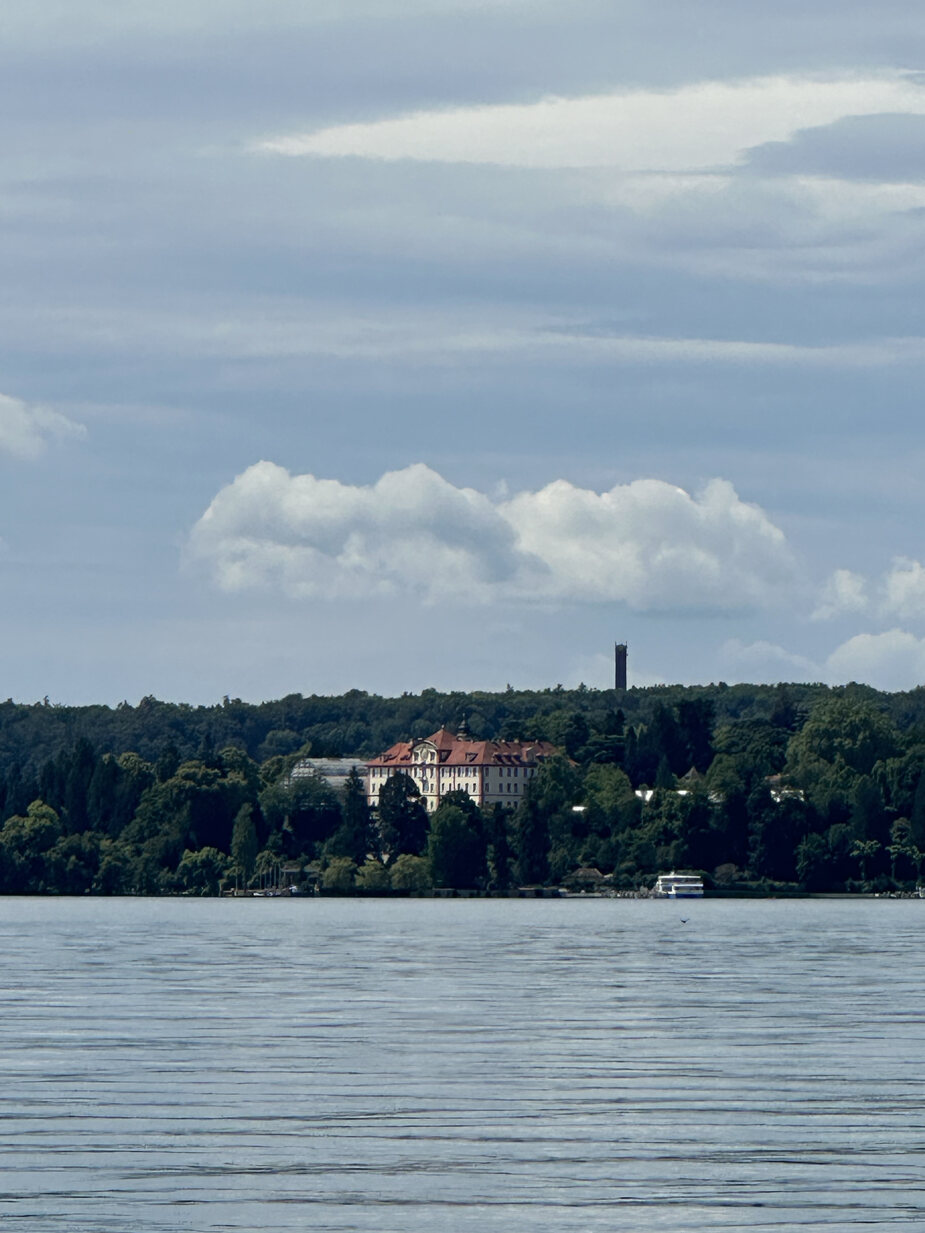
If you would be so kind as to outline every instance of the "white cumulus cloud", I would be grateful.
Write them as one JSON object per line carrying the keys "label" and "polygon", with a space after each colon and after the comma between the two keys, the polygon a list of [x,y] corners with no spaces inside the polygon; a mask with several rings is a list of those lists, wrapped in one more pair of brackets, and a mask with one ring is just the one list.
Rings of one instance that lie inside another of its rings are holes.
{"label": "white cumulus cloud", "polygon": [[18,458],[30,460],[39,456],[43,451],[49,438],[65,438],[85,435],[85,428],[58,412],[39,406],[30,405],[18,399],[0,394],[0,452],[5,452]]}
{"label": "white cumulus cloud", "polygon": [[885,577],[883,583],[883,610],[885,614],[905,620],[925,618],[925,568],[920,562],[899,556],[894,560],[892,568]]}
{"label": "white cumulus cloud", "polygon": [[352,486],[307,475],[292,475],[283,468],[265,460],[250,467],[217,495],[192,532],[190,547],[192,557],[209,563],[218,584],[227,590],[273,585],[293,594],[332,598],[393,593],[407,587],[429,596],[460,594],[480,598],[490,586],[514,574],[522,563],[514,545],[514,534],[488,498],[472,489],[456,488],[423,464],[385,475],[371,487]]}
{"label": "white cumulus cloud", "polygon": [[781,586],[788,589],[794,575],[793,561],[784,536],[758,507],[741,502],[731,483],[713,479],[696,498],[676,486],[652,479],[635,481],[600,494],[558,480],[537,493],[522,493],[501,507],[501,512],[516,530],[519,548],[543,560],[548,565],[556,592],[578,599],[623,601],[641,610],[715,607],[725,609],[773,603]]}
{"label": "white cumulus cloud", "polygon": [[840,645],[827,659],[828,678],[834,682],[861,681],[883,690],[892,691],[908,690],[925,683],[925,640],[899,628],[895,628],[884,632],[858,634]]}
{"label": "white cumulus cloud", "polygon": [[622,602],[640,611],[677,610],[726,611],[773,605],[792,595],[798,572],[785,536],[758,507],[742,502],[729,482],[714,479],[696,496],[660,480],[640,480],[599,494],[559,479],[541,490],[495,500],[472,489],[456,487],[421,463],[384,475],[372,486],[355,486],[290,472],[272,463],[260,461],[219,492],[190,534],[187,559],[204,568],[222,589],[277,588],[292,595],[328,598],[414,593],[427,600]]}
{"label": "white cumulus cloud", "polygon": [[850,614],[867,613],[882,620],[922,621],[925,617],[925,567],[919,561],[900,556],[893,559],[891,568],[882,575],[878,583],[873,584],[859,574],[846,569],[839,569],[833,572],[822,589],[820,601],[812,615],[814,620],[825,620]]}
{"label": "white cumulus cloud", "polygon": [[812,615],[814,620],[826,620],[847,614],[864,612],[868,607],[869,601],[867,582],[862,575],[847,569],[836,569],[824,584],[819,604]]}
{"label": "white cumulus cloud", "polygon": [[477,163],[533,168],[604,167],[627,171],[695,171],[737,162],[751,146],[788,140],[801,129],[831,124],[845,117],[891,113],[925,114],[925,91],[914,76],[894,73],[816,77],[774,76],[728,81],[709,80],[668,90],[641,89],[580,97],[552,97],[525,104],[492,104],[423,111],[367,123],[345,124],[303,133],[269,137],[257,143],[256,150],[284,155],[349,156],[389,160],[408,159],[452,163]]}

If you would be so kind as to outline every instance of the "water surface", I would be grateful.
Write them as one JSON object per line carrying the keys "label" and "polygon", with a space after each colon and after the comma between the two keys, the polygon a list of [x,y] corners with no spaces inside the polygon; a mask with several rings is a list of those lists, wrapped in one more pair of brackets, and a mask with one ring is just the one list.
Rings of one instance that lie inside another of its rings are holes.
{"label": "water surface", "polygon": [[74,1233],[234,1230],[521,1231],[617,1230],[648,1231],[925,1228],[924,902],[894,901],[646,901],[106,900],[0,899],[0,1101],[0,1219],[5,1227]]}

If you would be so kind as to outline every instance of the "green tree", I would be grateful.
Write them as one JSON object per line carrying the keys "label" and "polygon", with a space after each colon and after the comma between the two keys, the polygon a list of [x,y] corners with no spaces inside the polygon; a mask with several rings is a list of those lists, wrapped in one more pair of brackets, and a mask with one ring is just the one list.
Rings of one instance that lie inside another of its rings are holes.
{"label": "green tree", "polygon": [[331,861],[322,876],[322,885],[323,889],[342,893],[351,891],[355,888],[357,869],[356,864],[347,857],[337,857]]}
{"label": "green tree", "polygon": [[800,777],[813,776],[820,763],[834,764],[839,756],[848,768],[861,775],[870,775],[877,762],[895,757],[900,751],[899,734],[890,719],[872,704],[858,701],[848,695],[825,700],[815,705],[802,729],[791,738],[788,747],[788,763]]}
{"label": "green tree", "polygon": [[387,855],[390,862],[403,853],[420,855],[427,841],[428,821],[426,809],[421,802],[419,789],[409,775],[397,773],[388,778],[380,792],[378,809],[380,838],[383,853]]}
{"label": "green tree", "polygon": [[672,789],[676,787],[676,780],[675,776],[672,772],[667,756],[662,755],[658,765],[654,781],[654,787],[658,789]]}
{"label": "green tree", "polygon": [[389,889],[392,885],[389,872],[381,862],[374,858],[368,858],[356,873],[355,883],[357,888],[368,891],[384,891]]}
{"label": "green tree", "polygon": [[488,889],[495,891],[504,891],[509,889],[513,882],[513,857],[508,830],[509,813],[502,806],[496,804],[488,812],[483,821],[483,831],[486,843],[486,860],[488,876]]}
{"label": "green tree", "polygon": [[897,818],[890,829],[890,843],[887,849],[891,859],[891,876],[895,881],[899,872],[900,880],[908,880],[910,872],[915,864],[918,851],[912,839],[910,820],[906,818]]}
{"label": "green tree", "polygon": [[628,776],[618,766],[607,764],[595,764],[590,767],[584,777],[583,789],[585,802],[589,809],[600,815],[610,831],[619,831],[638,821],[638,802]]}
{"label": "green tree", "polygon": [[796,857],[798,845],[810,829],[807,807],[802,800],[788,796],[776,803],[765,785],[760,785],[750,794],[748,802],[750,842],[749,864],[754,876],[780,881],[793,881],[797,879]]}
{"label": "green tree", "polygon": [[326,857],[347,856],[360,866],[376,848],[376,842],[364,783],[355,766],[351,770],[344,784],[342,800],[342,820],[340,825],[325,845]]}
{"label": "green tree", "polygon": [[910,816],[911,838],[915,845],[921,849],[925,849],[925,772],[919,778],[914,791]]}
{"label": "green tree", "polygon": [[213,846],[225,854],[229,854],[233,821],[240,807],[251,794],[251,788],[241,774],[234,770],[230,773],[222,764],[223,752],[211,757],[211,765],[195,760],[182,763],[173,777],[165,782],[152,785],[143,795],[128,837],[134,841],[158,836],[165,841],[165,850],[178,848],[196,850]]}
{"label": "green tree", "polygon": [[33,894],[56,889],[48,866],[48,853],[63,836],[63,828],[58,813],[40,799],[29,803],[25,816],[15,815],[6,820],[0,833],[0,888],[4,893]]}
{"label": "green tree", "polygon": [[514,814],[511,827],[511,845],[514,855],[516,876],[522,885],[544,884],[549,878],[551,853],[556,852],[555,877],[579,864],[579,853],[588,832],[588,825],[582,814],[573,813],[573,806],[580,802],[582,794],[582,775],[565,757],[556,757],[542,764],[528,784],[524,795]]}
{"label": "green tree", "polygon": [[135,855],[129,846],[117,840],[103,837],[100,842],[99,862],[92,889],[96,893],[102,895],[118,895],[130,893],[135,889],[136,882]]}
{"label": "green tree", "polygon": [[811,892],[819,892],[833,889],[832,884],[832,868],[831,855],[824,837],[817,833],[810,833],[803,838],[797,848],[795,864],[798,880],[805,890]]}
{"label": "green tree", "polygon": [[717,725],[714,736],[714,742],[717,758],[724,756],[734,759],[737,765],[747,778],[746,792],[750,792],[757,781],[782,770],[785,763],[788,733],[767,720],[755,718],[733,722],[727,721]]}
{"label": "green tree", "polygon": [[858,861],[860,869],[862,882],[867,882],[868,862],[880,850],[881,844],[875,839],[856,839],[852,845],[851,856]]}
{"label": "green tree", "polygon": [[622,844],[624,857],[620,867],[621,874],[637,883],[642,883],[641,875],[651,875],[658,872],[658,853],[648,828],[642,826],[626,834]]}
{"label": "green tree", "polygon": [[842,888],[854,874],[854,859],[850,853],[854,840],[850,827],[845,823],[835,823],[826,829],[824,837],[829,855],[830,875],[833,887],[838,886]]}
{"label": "green tree", "polygon": [[852,794],[852,810],[850,818],[853,833],[860,839],[871,838],[883,842],[887,836],[888,823],[882,794],[878,786],[869,775],[861,775],[858,780]]}
{"label": "green tree", "polygon": [[96,769],[96,758],[92,745],[82,737],[76,744],[68,761],[64,797],[64,813],[67,829],[70,834],[76,834],[88,829],[88,790]]}
{"label": "green tree", "polygon": [[405,853],[397,857],[394,863],[389,866],[390,882],[393,889],[417,892],[422,892],[430,889],[433,884],[429,862],[426,858]]}
{"label": "green tree", "polygon": [[267,735],[258,750],[258,756],[262,762],[274,757],[285,757],[298,751],[303,743],[301,735],[291,729],[272,729]]}
{"label": "green tree", "polygon": [[834,763],[816,762],[811,773],[804,766],[794,773],[794,781],[803,784],[807,799],[824,823],[830,826],[849,822],[855,809],[855,796],[861,776],[847,765],[841,755],[836,755]]}
{"label": "green tree", "polygon": [[550,831],[546,815],[538,799],[532,796],[529,791],[517,808],[513,817],[511,829],[511,845],[514,857],[515,875],[521,885],[544,884],[549,876]]}
{"label": "green tree", "polygon": [[434,884],[438,886],[458,888],[473,888],[484,882],[486,871],[486,851],[484,837],[472,818],[457,806],[441,804],[433,816],[427,843],[427,855]]}
{"label": "green tree", "polygon": [[[281,842],[278,834],[271,837],[271,845],[261,850],[256,857],[254,877],[256,885],[263,889],[271,888],[279,885],[281,869]],[[275,840],[277,846],[272,846]]]}
{"label": "green tree", "polygon": [[685,752],[685,761],[701,773],[705,773],[713,760],[712,732],[715,719],[715,705],[711,699],[704,697],[683,700],[678,704],[678,719]]}
{"label": "green tree", "polygon": [[688,769],[687,760],[688,753],[685,739],[673,711],[662,703],[656,703],[649,722],[635,730],[633,740],[627,739],[623,765],[634,784],[653,784],[663,758],[672,774],[682,774]]}
{"label": "green tree", "polygon": [[100,858],[100,836],[91,830],[61,837],[46,854],[46,869],[49,888],[58,893],[69,895],[82,895],[90,892],[96,879]]}
{"label": "green tree", "polygon": [[293,857],[314,856],[319,848],[336,833],[342,822],[340,803],[336,792],[321,773],[313,771],[306,775],[284,776],[262,790],[259,797],[260,806],[271,832],[278,831],[282,836],[287,855]]}
{"label": "green tree", "polygon": [[620,764],[624,761],[625,739],[625,717],[622,710],[608,710],[590,736],[582,751],[582,758],[586,763],[601,764]]}
{"label": "green tree", "polygon": [[179,767],[181,760],[179,752],[174,742],[170,741],[163,747],[157,760],[155,768],[156,778],[159,783],[165,783],[175,775]]}
{"label": "green tree", "polygon": [[97,762],[87,790],[86,810],[89,828],[111,837],[119,836],[134,817],[143,793],[154,781],[153,768],[136,753],[126,752],[117,757],[107,753]]}
{"label": "green tree", "polygon": [[925,770],[925,746],[917,742],[901,757],[890,759],[884,763],[884,788],[890,805],[900,816],[911,817],[916,790]]}
{"label": "green tree", "polygon": [[258,838],[253,816],[253,806],[249,803],[244,803],[239,809],[233,826],[231,844],[231,855],[233,864],[240,873],[243,882],[246,887],[254,873],[258,851]]}
{"label": "green tree", "polygon": [[185,850],[177,869],[177,879],[182,889],[187,893],[205,896],[209,895],[214,896],[220,893],[222,884],[230,870],[230,859],[226,854],[213,847],[206,847],[195,851]]}

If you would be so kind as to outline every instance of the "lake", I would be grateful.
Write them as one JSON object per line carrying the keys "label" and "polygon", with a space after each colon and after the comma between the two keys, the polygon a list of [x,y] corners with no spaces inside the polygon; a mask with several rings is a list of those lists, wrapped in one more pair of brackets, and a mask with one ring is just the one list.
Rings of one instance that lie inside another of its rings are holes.
{"label": "lake", "polygon": [[234,1230],[521,1231],[605,1230],[649,1231],[925,1228],[925,901],[352,900],[0,899],[2,1078],[0,1217],[5,1228],[74,1233]]}

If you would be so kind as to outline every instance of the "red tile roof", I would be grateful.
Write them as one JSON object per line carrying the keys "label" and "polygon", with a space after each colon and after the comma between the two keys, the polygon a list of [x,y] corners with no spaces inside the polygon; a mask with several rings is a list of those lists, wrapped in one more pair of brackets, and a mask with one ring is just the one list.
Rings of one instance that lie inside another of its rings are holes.
{"label": "red tile roof", "polygon": [[442,766],[533,766],[560,753],[559,749],[548,741],[503,741],[476,740],[455,735],[445,728],[441,728],[429,737],[411,742],[399,742],[365,765],[369,767],[412,765],[421,760],[413,758],[413,751],[424,745],[434,746],[438,756],[438,764]]}

